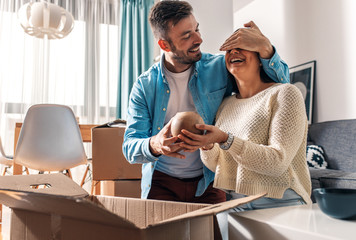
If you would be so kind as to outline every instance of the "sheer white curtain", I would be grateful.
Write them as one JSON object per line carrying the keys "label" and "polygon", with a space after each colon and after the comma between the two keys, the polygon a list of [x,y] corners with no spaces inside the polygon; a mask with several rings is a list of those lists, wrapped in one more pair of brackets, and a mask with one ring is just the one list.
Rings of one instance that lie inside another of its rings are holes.
{"label": "sheer white curtain", "polygon": [[58,40],[47,40],[35,38],[24,33],[17,18],[17,12],[19,8],[31,0],[0,0],[0,134],[6,153],[12,156],[14,148],[14,131],[16,122],[22,122],[28,108],[33,104],[46,103],[64,104],[70,106],[79,118],[80,123],[88,123],[101,124],[115,119],[115,113],[117,90],[118,64],[119,14],[119,0],[57,0],[47,1],[59,5],[71,12],[75,19],[75,24],[72,32],[65,38]]}

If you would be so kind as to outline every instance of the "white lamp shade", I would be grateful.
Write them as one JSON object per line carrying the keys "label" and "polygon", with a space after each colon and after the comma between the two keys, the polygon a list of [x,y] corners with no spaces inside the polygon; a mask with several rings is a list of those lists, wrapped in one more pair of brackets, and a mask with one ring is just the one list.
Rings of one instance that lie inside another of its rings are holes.
{"label": "white lamp shade", "polygon": [[31,2],[26,4],[25,4],[19,9],[18,13],[18,17],[21,25],[27,34],[40,38],[44,38],[46,34],[49,39],[58,39],[62,38],[66,36],[72,31],[74,24],[74,19],[72,15],[67,11],[63,8],[57,5],[51,3],[43,2]]}
{"label": "white lamp shade", "polygon": [[68,12],[64,13],[66,14],[66,17],[60,16],[65,19],[62,20],[62,24],[63,22],[64,24],[62,31],[65,32],[71,31],[73,27],[73,22],[69,19],[71,19],[71,14]]}
{"label": "white lamp shade", "polygon": [[31,9],[29,8],[28,7],[29,4],[26,4],[24,5],[19,9],[18,14],[18,18],[22,27],[25,28],[29,27],[30,26],[28,20],[30,15],[31,14],[27,11]]}

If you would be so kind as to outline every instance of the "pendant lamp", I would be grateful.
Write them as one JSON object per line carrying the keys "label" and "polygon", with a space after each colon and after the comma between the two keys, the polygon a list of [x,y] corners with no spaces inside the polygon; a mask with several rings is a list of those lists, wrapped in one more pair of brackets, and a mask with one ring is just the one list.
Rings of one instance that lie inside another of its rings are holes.
{"label": "pendant lamp", "polygon": [[30,2],[25,4],[19,9],[18,14],[18,18],[22,27],[26,33],[30,35],[38,38],[59,39],[63,38],[69,34],[72,30],[74,26],[74,19],[71,13],[70,13],[63,8],[55,4],[50,3],[42,1],[44,2]]}

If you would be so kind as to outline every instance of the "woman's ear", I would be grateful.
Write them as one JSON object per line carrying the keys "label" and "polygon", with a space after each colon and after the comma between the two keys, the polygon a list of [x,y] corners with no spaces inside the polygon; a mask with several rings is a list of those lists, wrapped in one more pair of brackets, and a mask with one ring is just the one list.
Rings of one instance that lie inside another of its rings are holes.
{"label": "woman's ear", "polygon": [[165,40],[159,39],[158,42],[158,44],[163,51],[170,52],[170,50],[169,43]]}

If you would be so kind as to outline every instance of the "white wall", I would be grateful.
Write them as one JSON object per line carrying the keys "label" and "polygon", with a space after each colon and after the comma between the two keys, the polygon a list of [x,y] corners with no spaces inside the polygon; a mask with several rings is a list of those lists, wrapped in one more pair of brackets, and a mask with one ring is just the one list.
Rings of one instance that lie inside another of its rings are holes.
{"label": "white wall", "polygon": [[290,67],[313,60],[317,60],[314,105],[314,122],[342,119],[356,118],[356,16],[354,12],[356,8],[356,1],[352,0],[234,0],[234,28],[240,27],[246,22],[253,20],[276,47],[278,52]]}
{"label": "white wall", "polygon": [[225,40],[226,38],[230,36],[233,31],[233,1],[231,0],[186,0],[191,4],[193,8],[195,18],[199,22],[199,26],[203,41],[201,48],[202,52],[215,53],[220,53],[219,48]]}
{"label": "white wall", "polygon": [[332,120],[356,118],[356,13],[356,0],[218,0],[187,0],[192,4],[196,18],[200,24],[200,28],[204,42],[201,48],[206,52],[216,53],[222,42],[237,28],[242,27],[244,23],[253,20],[259,26],[261,30],[271,41],[282,58],[292,67],[316,59],[316,74],[313,116],[314,122],[318,122]]}

